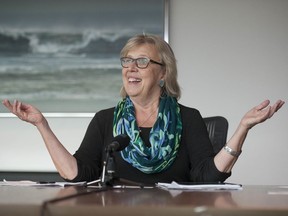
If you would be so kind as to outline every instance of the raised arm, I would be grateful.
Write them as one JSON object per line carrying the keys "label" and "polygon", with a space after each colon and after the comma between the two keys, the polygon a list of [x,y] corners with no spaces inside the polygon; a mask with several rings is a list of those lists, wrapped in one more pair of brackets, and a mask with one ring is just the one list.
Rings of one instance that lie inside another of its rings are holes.
{"label": "raised arm", "polygon": [[25,104],[20,102],[16,100],[11,104],[9,100],[4,100],[2,103],[10,112],[14,114],[20,119],[36,126],[42,137],[45,143],[47,149],[51,157],[56,168],[61,176],[66,179],[73,179],[77,174],[77,164],[76,160],[67,150],[61,143],[55,135],[49,126],[48,122],[41,112],[36,108],[29,104]]}
{"label": "raised arm", "polygon": [[238,158],[238,156],[241,152],[242,146],[248,133],[250,129],[256,125],[265,121],[273,116],[275,112],[277,112],[283,105],[285,101],[279,100],[272,106],[270,104],[270,100],[266,100],[257,106],[256,106],[246,113],[242,119],[234,134],[223,149],[215,156],[214,160],[215,164],[219,171],[224,172],[230,172]]}

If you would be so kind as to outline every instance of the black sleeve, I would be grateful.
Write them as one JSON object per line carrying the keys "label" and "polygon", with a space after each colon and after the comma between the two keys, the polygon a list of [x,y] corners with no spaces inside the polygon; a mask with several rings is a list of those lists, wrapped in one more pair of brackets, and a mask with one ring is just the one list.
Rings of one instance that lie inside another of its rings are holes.
{"label": "black sleeve", "polygon": [[190,108],[182,107],[181,112],[182,112],[183,128],[183,140],[187,146],[191,167],[190,175],[191,181],[196,182],[212,182],[225,181],[232,173],[227,173],[221,172],[217,169],[214,162],[214,158],[215,154],[207,131],[206,125],[199,111],[195,109]]}
{"label": "black sleeve", "polygon": [[112,131],[113,117],[113,113],[114,107],[109,109],[100,111],[94,116],[89,125],[86,131],[85,135],[81,144],[79,148],[74,155],[77,161],[78,171],[78,175],[71,181],[92,181],[100,178],[102,170],[103,153],[106,145],[112,140]]}

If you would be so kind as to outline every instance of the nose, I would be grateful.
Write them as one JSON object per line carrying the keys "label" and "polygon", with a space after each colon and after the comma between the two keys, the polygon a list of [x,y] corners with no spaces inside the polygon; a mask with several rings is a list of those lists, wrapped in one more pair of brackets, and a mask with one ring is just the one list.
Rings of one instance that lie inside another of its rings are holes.
{"label": "nose", "polygon": [[131,63],[128,67],[124,68],[122,68],[122,72],[123,74],[130,73],[138,72],[138,69],[134,61],[133,63]]}
{"label": "nose", "polygon": [[128,67],[129,69],[130,70],[136,71],[134,70],[136,69],[137,71],[138,68],[136,64],[136,61],[134,61],[130,63]]}

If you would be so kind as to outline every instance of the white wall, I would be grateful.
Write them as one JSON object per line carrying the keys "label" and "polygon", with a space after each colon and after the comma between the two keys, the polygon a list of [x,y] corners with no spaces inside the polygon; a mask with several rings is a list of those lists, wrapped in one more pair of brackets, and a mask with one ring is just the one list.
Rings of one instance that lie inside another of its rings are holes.
{"label": "white wall", "polygon": [[[56,171],[54,166],[43,141],[36,128],[32,125],[21,121],[17,118],[11,117],[13,118],[0,118],[0,138],[1,136],[0,145],[0,171]],[[59,139],[71,153],[75,152],[79,146],[84,136],[84,134],[91,118],[53,118],[47,118],[51,127]]]}
{"label": "white wall", "polygon": [[[249,109],[268,97],[273,103],[279,98],[285,99],[287,105],[270,120],[252,130],[248,137],[238,162],[229,181],[247,184],[288,184],[288,173],[287,168],[288,160],[288,99],[288,9],[288,1],[284,0],[188,0],[171,0],[170,25],[170,41],[178,60],[179,78],[183,92],[182,103],[199,109],[203,116],[224,115],[230,122],[229,136],[231,136],[243,114]],[[47,171],[55,169],[40,136],[34,127],[15,118],[0,118],[0,171]],[[91,118],[48,118],[51,126],[59,138],[72,154],[78,148]]]}
{"label": "white wall", "polygon": [[203,116],[224,115],[229,121],[230,125],[228,138],[230,137],[236,128],[242,116],[251,108],[267,98],[273,103],[280,98],[287,102],[282,109],[271,119],[251,130],[243,148],[243,152],[234,168],[232,175],[228,180],[245,184],[288,184],[288,96],[288,0],[282,0],[171,0],[170,7],[170,42],[178,60],[179,79],[183,90],[182,103],[199,109]]}

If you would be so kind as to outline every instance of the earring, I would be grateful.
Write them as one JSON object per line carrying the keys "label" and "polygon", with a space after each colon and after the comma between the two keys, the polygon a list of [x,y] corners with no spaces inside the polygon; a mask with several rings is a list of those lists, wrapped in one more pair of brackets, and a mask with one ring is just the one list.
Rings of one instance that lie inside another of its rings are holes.
{"label": "earring", "polygon": [[162,79],[158,81],[160,82],[158,83],[161,88],[163,88],[164,84],[164,80]]}

